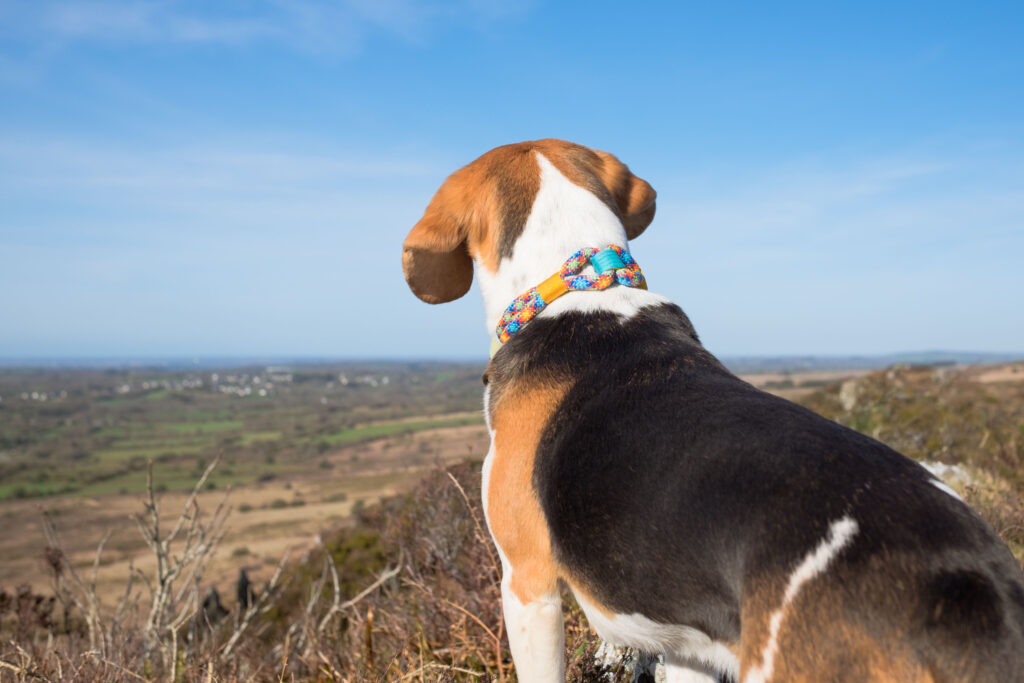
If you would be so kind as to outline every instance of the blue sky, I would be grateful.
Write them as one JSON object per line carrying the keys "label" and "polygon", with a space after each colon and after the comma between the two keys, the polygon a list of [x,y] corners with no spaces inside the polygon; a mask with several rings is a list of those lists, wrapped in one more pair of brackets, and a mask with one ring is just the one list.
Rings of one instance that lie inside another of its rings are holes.
{"label": "blue sky", "polygon": [[0,357],[249,355],[484,358],[488,339],[478,292],[443,307],[422,304],[406,290],[400,268],[400,243],[446,175],[496,145],[527,139],[558,136],[612,152],[659,190],[659,215],[632,247],[654,290],[672,297],[690,314],[708,347],[719,355],[862,354],[931,349],[1024,351],[1024,7],[1019,3],[652,3],[358,0],[70,2],[0,0]]}

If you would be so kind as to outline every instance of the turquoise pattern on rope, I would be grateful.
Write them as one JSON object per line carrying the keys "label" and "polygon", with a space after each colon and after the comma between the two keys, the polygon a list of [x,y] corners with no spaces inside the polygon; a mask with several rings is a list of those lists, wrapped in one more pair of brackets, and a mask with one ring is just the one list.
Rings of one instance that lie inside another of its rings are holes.
{"label": "turquoise pattern on rope", "polygon": [[[590,247],[579,250],[566,261],[558,272],[558,276],[569,291],[603,290],[615,283],[634,288],[646,288],[646,282],[641,269],[626,249],[615,245],[609,245],[605,251]],[[516,332],[537,315],[549,304],[534,287],[516,298],[507,308],[500,319],[496,331],[497,340],[503,344]],[[596,269],[600,271],[605,267],[596,277],[583,275],[582,271],[588,262],[592,262],[598,254],[600,265],[594,264]],[[622,267],[608,269],[608,265],[613,265],[616,258],[621,261]]]}

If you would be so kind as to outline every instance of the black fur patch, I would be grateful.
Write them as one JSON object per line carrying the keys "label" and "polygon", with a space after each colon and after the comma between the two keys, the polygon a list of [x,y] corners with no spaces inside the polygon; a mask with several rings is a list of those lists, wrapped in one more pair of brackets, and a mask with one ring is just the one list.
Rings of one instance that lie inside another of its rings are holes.
{"label": "black fur patch", "polygon": [[996,638],[1003,628],[999,596],[991,581],[980,573],[972,570],[944,571],[938,572],[925,586],[923,596],[926,609],[926,626],[931,629],[950,628],[969,633],[984,633]]}

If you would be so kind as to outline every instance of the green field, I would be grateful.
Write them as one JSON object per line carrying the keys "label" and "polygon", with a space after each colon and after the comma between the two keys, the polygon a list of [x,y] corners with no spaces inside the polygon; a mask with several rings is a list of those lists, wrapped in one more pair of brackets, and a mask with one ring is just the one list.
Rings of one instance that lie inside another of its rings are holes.
{"label": "green field", "polygon": [[430,420],[394,422],[384,422],[351,428],[323,436],[320,440],[333,446],[358,442],[400,434],[411,433],[424,430],[484,423],[482,416],[477,417],[467,417],[445,418]]}
{"label": "green field", "polygon": [[70,494],[94,496],[143,490],[147,460],[159,461],[160,487],[170,490],[188,488],[205,465],[220,455],[224,463],[211,481],[213,486],[253,482],[305,466],[334,450],[369,441],[438,428],[482,424],[482,417],[460,414],[480,410],[479,366],[435,364],[300,366],[291,369],[237,368],[192,372],[125,370],[0,370],[0,500]]}

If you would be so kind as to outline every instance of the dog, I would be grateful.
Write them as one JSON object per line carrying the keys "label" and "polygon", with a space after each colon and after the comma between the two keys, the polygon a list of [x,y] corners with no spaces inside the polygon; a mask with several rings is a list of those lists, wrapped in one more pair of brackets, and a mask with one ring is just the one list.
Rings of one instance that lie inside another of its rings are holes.
{"label": "dog", "polygon": [[564,681],[564,643],[560,588],[570,589],[597,633],[608,642],[664,655],[668,681],[915,681],[1024,681],[1024,575],[1008,549],[973,510],[922,466],[878,442],[758,389],[733,376],[702,344],[681,308],[646,289],[642,272],[627,249],[655,217],[656,192],[611,154],[551,138],[497,147],[447,178],[403,243],[402,264],[410,290],[429,304],[450,301],[468,292],[476,269],[494,352],[485,374],[484,411],[492,443],[483,467],[483,506],[502,564],[502,605],[512,657],[521,682]]}

